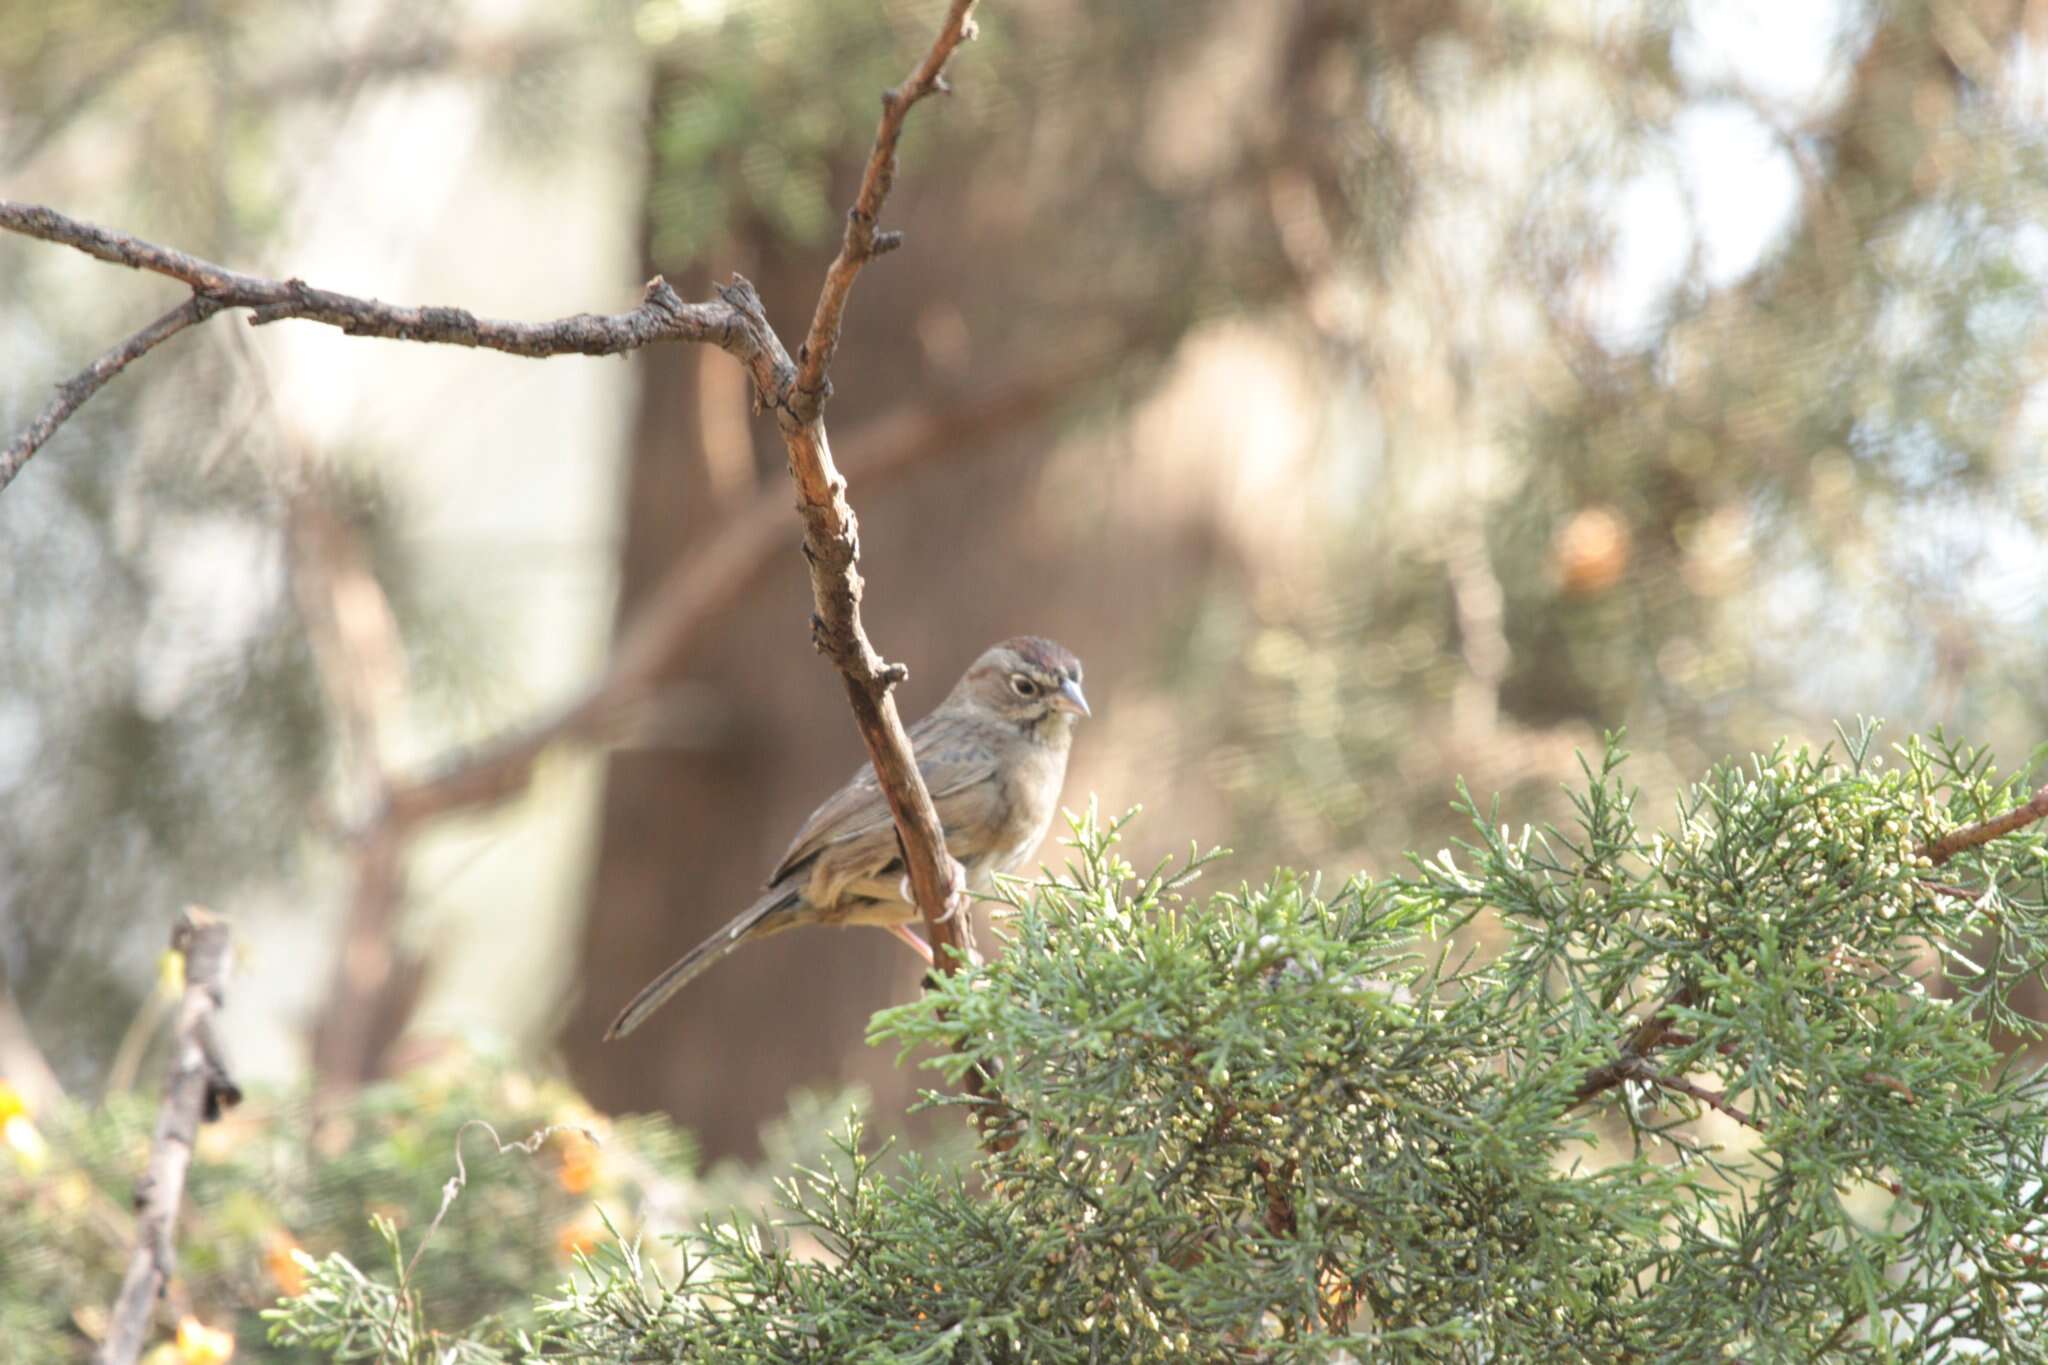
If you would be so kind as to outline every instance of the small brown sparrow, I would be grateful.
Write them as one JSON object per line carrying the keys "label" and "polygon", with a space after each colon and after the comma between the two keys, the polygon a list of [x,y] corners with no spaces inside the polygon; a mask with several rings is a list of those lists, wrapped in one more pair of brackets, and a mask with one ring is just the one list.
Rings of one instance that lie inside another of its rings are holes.
{"label": "small brown sparrow", "polygon": [[[1011,872],[1040,844],[1048,829],[1062,790],[1074,721],[1091,713],[1081,688],[1082,664],[1069,650],[1047,639],[1026,636],[1003,641],[982,653],[936,710],[908,730],[921,774],[933,799],[951,853],[964,867],[968,891],[987,890],[995,874]],[[723,928],[680,958],[639,992],[605,1032],[607,1040],[626,1036],[691,979],[744,942],[804,924],[874,925],[890,929],[930,961],[932,951],[907,925],[921,917],[909,893],[892,816],[871,766],[866,766],[810,816],[769,878],[764,894]]]}

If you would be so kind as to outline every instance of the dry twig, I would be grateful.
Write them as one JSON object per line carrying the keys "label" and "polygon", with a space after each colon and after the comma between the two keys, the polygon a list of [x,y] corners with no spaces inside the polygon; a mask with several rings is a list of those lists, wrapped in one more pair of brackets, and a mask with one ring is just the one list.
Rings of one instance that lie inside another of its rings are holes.
{"label": "dry twig", "polygon": [[849,211],[840,249],[830,267],[799,356],[801,366],[794,389],[801,416],[815,419],[829,395],[829,367],[837,349],[847,296],[865,262],[901,246],[901,234],[878,231],[879,214],[895,178],[897,145],[909,112],[919,101],[934,93],[951,93],[943,69],[959,45],[977,35],[971,13],[977,0],[954,0],[931,49],[903,83],[882,95],[883,113],[854,204]]}
{"label": "dry twig", "polygon": [[658,275],[644,287],[642,305],[624,314],[579,314],[549,322],[530,323],[484,318],[454,307],[394,305],[313,286],[300,279],[277,280],[245,274],[180,251],[83,222],[43,206],[0,200],[0,228],[72,247],[96,258],[178,280],[217,309],[250,309],[252,326],[294,318],[324,323],[354,335],[490,349],[532,358],[569,354],[606,356],[660,341],[676,340],[715,343],[749,363],[759,350],[741,306],[733,300],[685,304]]}
{"label": "dry twig", "polygon": [[454,1138],[453,1151],[455,1174],[445,1181],[437,1210],[400,1272],[399,1293],[404,1293],[422,1255],[457,1199],[466,1188],[469,1173],[461,1150],[463,1139],[472,1128],[481,1129],[494,1145],[496,1155],[507,1155],[516,1151],[529,1156],[536,1155],[551,1137],[562,1132],[574,1132],[595,1146],[603,1146],[599,1134],[586,1125],[565,1122],[547,1125],[533,1131],[526,1138],[511,1142],[502,1139],[492,1124],[480,1118],[471,1118],[458,1127]]}
{"label": "dry twig", "polygon": [[835,467],[821,413],[829,388],[827,369],[836,346],[848,292],[864,263],[897,242],[876,232],[876,223],[894,174],[896,142],[909,109],[926,96],[945,87],[942,70],[955,49],[973,33],[971,14],[975,0],[954,0],[929,52],[902,85],[884,95],[884,112],[840,250],[827,274],[802,354],[802,368],[775,394],[756,389],[776,413],[798,494],[814,600],[813,640],[839,667],[855,718],[897,825],[911,887],[940,969],[952,971],[970,955],[962,870],[947,851],[942,826],[918,770],[891,691],[909,675],[903,665],[886,663],[866,637],[859,615],[858,529],[843,477]]}
{"label": "dry twig", "polygon": [[353,335],[486,348],[531,358],[571,354],[605,356],[668,340],[716,344],[746,364],[759,392],[779,392],[794,370],[778,342],[771,349],[757,295],[738,277],[712,301],[687,304],[659,275],[645,285],[641,304],[629,312],[607,315],[581,314],[548,322],[530,323],[481,318],[461,308],[394,305],[312,286],[299,279],[275,280],[244,274],[177,250],[83,222],[43,206],[0,200],[0,228],[72,247],[102,260],[162,275],[189,286],[193,297],[111,350],[59,389],[57,397],[0,454],[0,489],[4,487],[68,417],[120,368],[177,332],[222,310],[248,309],[252,326],[293,318],[321,322]]}
{"label": "dry twig", "polygon": [[137,1242],[111,1314],[108,1332],[97,1358],[100,1365],[131,1365],[139,1354],[151,1323],[152,1309],[175,1273],[174,1226],[200,1123],[218,1118],[223,1110],[239,1102],[241,1093],[223,1066],[212,1021],[222,1004],[229,963],[229,927],[227,921],[195,906],[186,910],[172,932],[171,946],[184,960],[185,987],[176,1022],[170,1069],[153,1136],[147,1169],[137,1188]]}
{"label": "dry twig", "polygon": [[0,489],[10,482],[35,452],[89,397],[130,363],[197,322],[207,320],[220,306],[195,295],[112,347],[70,379],[62,383],[40,413],[0,453]]}

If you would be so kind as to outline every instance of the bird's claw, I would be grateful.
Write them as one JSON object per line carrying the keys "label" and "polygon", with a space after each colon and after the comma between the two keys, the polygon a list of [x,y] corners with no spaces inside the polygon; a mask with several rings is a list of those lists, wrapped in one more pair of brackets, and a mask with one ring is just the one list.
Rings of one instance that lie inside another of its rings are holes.
{"label": "bird's claw", "polygon": [[900,939],[921,957],[928,967],[936,964],[931,947],[914,933],[907,925],[899,923],[888,926],[889,931]]}

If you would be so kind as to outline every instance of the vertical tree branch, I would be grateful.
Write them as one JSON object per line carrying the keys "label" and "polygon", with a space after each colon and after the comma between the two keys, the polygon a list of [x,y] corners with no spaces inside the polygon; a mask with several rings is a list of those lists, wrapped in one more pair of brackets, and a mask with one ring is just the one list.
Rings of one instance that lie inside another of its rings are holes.
{"label": "vertical tree branch", "polygon": [[212,1021],[223,1001],[230,956],[229,922],[198,907],[186,909],[171,934],[171,948],[183,957],[185,984],[176,1023],[169,1074],[152,1140],[148,1166],[136,1190],[137,1220],[136,1245],[110,1316],[109,1330],[97,1358],[99,1365],[133,1365],[147,1336],[154,1305],[175,1273],[174,1227],[199,1125],[215,1118],[242,1098],[219,1054]]}
{"label": "vertical tree branch", "polygon": [[879,215],[894,182],[897,146],[910,109],[930,94],[951,92],[942,71],[957,47],[977,34],[971,13],[977,0],[954,0],[929,52],[901,85],[883,93],[883,113],[855,201],[848,213],[841,246],[830,267],[799,356],[800,367],[792,395],[800,417],[816,418],[829,394],[829,367],[837,348],[847,296],[864,263],[901,245],[901,234],[878,232]]}
{"label": "vertical tree branch", "polygon": [[876,224],[894,176],[896,147],[907,113],[921,98],[946,88],[942,68],[959,45],[974,33],[971,15],[975,0],[954,0],[929,51],[903,84],[885,94],[882,118],[841,245],[824,283],[795,374],[778,394],[762,396],[776,412],[797,491],[814,599],[813,642],[836,663],[844,679],[848,700],[898,829],[909,881],[938,965],[950,972],[971,954],[964,905],[964,874],[946,849],[943,826],[921,779],[891,689],[909,676],[906,668],[885,662],[866,636],[858,611],[863,585],[858,569],[858,522],[846,495],[846,483],[833,461],[822,413],[848,292],[864,263],[901,240],[877,233]]}

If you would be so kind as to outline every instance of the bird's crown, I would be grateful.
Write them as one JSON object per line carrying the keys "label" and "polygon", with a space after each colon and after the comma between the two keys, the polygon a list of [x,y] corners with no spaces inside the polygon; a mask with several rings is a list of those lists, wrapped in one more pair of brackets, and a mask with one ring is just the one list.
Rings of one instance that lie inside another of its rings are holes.
{"label": "bird's crown", "polygon": [[1023,662],[1048,674],[1077,682],[1082,681],[1082,664],[1071,651],[1054,641],[1043,637],[1026,635],[1010,638],[994,646],[991,652],[1007,651]]}

